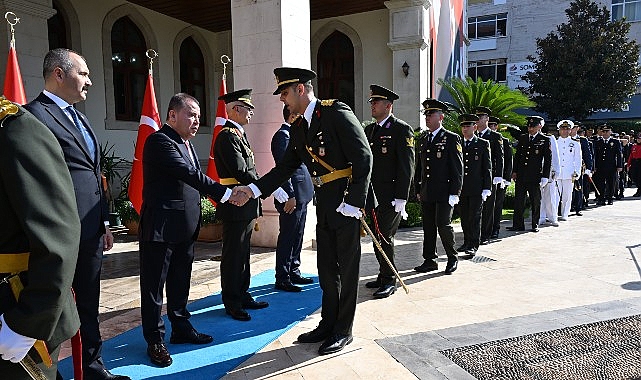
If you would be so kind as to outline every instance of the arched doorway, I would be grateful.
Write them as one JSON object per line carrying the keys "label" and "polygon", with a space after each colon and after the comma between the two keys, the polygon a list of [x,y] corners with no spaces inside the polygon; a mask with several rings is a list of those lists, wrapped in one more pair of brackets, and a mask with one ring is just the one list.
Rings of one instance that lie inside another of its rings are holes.
{"label": "arched doorway", "polygon": [[318,88],[318,96],[322,99],[337,99],[347,104],[353,111],[355,106],[354,71],[354,48],[350,39],[344,34],[338,31],[335,31],[321,43],[318,51],[317,60]]}

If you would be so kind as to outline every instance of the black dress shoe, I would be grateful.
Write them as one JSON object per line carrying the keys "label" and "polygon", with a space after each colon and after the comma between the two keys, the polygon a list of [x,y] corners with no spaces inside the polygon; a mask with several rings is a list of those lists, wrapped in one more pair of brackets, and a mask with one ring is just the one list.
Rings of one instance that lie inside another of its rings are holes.
{"label": "black dress shoe", "polygon": [[537,227],[533,227],[529,230],[532,232],[539,232],[539,228]]}
{"label": "black dress shoe", "polygon": [[458,260],[454,261],[448,262],[445,270],[444,273],[450,275],[448,274],[452,274],[455,270],[456,271],[458,263]]}
{"label": "black dress shoe", "polygon": [[423,264],[414,268],[415,271],[421,273],[425,273],[438,270],[438,265],[435,263],[426,260]]}
{"label": "black dress shoe", "polygon": [[352,335],[335,334],[329,338],[320,346],[318,351],[320,355],[325,355],[335,353],[341,351],[346,345],[350,344],[353,340]]}
{"label": "black dress shoe", "polygon": [[131,380],[130,377],[122,375],[118,375],[110,373],[107,369],[103,367],[103,368],[96,370],[92,368],[88,368],[84,369],[83,378],[85,380]]}
{"label": "black dress shoe", "polygon": [[505,228],[509,231],[525,231],[525,228],[519,227],[510,226],[510,227]]}
{"label": "black dress shoe", "polygon": [[477,252],[477,248],[471,247],[473,248],[471,248],[464,252],[467,253],[465,254],[472,256],[470,257],[474,257],[475,256]]}
{"label": "black dress shoe", "polygon": [[612,205],[613,203],[613,201],[612,200],[608,200],[607,203],[608,205]]}
{"label": "black dress shoe", "polygon": [[275,289],[284,291],[289,292],[301,292],[302,290],[301,288],[295,285],[288,281],[283,281],[285,282],[276,282],[274,288],[275,286]]}
{"label": "black dress shoe", "polygon": [[490,237],[490,238],[495,239],[499,238],[499,232],[497,231],[495,232],[493,232],[491,236]]}
{"label": "black dress shoe", "polygon": [[458,252],[464,252],[469,249],[468,245],[466,244],[464,244],[462,245],[455,250]]}
{"label": "black dress shoe", "polygon": [[251,317],[245,310],[241,309],[228,309],[227,308],[226,313],[232,317],[233,319],[241,321],[250,321]]}
{"label": "black dress shoe", "polygon": [[205,344],[213,342],[213,337],[209,335],[197,332],[193,327],[189,332],[185,333],[175,333],[173,330],[170,339],[170,344],[182,344],[186,343],[197,344]]}
{"label": "black dress shoe", "polygon": [[245,309],[262,309],[267,307],[269,306],[268,302],[251,300],[252,301],[243,302],[242,307]]}
{"label": "black dress shoe", "polygon": [[383,285],[374,293],[373,294],[373,298],[378,299],[386,298],[388,297],[396,291],[396,286],[394,285]]}
{"label": "black dress shoe", "polygon": [[483,245],[488,245],[490,243],[489,238],[483,238],[485,239],[481,239],[480,244]]}
{"label": "black dress shoe", "polygon": [[152,363],[161,367],[166,367],[172,364],[173,361],[164,343],[157,343],[155,344],[149,344],[147,350],[147,354],[151,360]]}
{"label": "black dress shoe", "polygon": [[323,341],[327,339],[332,333],[321,329],[318,327],[313,330],[303,334],[299,335],[297,339],[299,343],[315,343]]}
{"label": "black dress shoe", "polygon": [[382,285],[380,281],[377,279],[378,280],[367,282],[365,285],[366,288],[375,289],[377,289]]}
{"label": "black dress shoe", "polygon": [[302,276],[290,276],[290,281],[294,284],[302,285],[307,284],[311,284],[315,281],[311,278],[304,277]]}
{"label": "black dress shoe", "polygon": [[576,211],[576,214],[574,215],[578,216],[582,216],[583,215],[580,211]]}

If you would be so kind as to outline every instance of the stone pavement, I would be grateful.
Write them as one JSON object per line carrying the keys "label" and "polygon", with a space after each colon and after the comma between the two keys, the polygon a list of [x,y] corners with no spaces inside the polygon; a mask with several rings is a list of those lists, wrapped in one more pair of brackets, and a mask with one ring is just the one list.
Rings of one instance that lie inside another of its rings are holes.
{"label": "stone pavement", "polygon": [[[397,266],[411,292],[407,295],[401,288],[388,299],[374,300],[364,283],[376,277],[378,267],[369,238],[363,238],[359,300],[354,328],[354,342],[340,353],[321,357],[317,355],[318,344],[296,344],[296,336],[317,326],[320,319],[319,311],[308,317],[227,375],[225,379],[409,379],[472,379],[470,375],[438,352],[442,349],[462,346],[641,313],[641,199],[625,198],[611,206],[591,207],[580,217],[572,216],[558,227],[544,226],[539,233],[507,233],[504,229],[512,221],[502,221],[501,238],[481,248],[473,260],[461,260],[458,270],[451,276],[443,275],[444,261],[438,271],[419,275],[412,268],[422,262],[422,229],[401,230],[396,236]],[[139,324],[138,246],[132,237],[119,236],[115,248],[106,255],[102,283],[101,314],[103,337],[107,339]],[[220,290],[219,263],[209,259],[220,253],[220,243],[198,243],[190,299],[199,299]],[[253,248],[251,260],[254,274],[274,267],[274,251],[269,249]],[[301,270],[315,274],[315,252],[309,246],[303,253]],[[460,226],[455,226],[458,246],[462,239]],[[631,196],[635,189],[626,189],[626,195]],[[296,293],[290,296],[295,303]]]}

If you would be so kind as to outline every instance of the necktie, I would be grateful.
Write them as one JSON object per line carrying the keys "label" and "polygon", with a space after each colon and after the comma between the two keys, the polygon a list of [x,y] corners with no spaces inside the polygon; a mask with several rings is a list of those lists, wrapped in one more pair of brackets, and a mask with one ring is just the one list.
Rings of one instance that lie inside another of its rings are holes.
{"label": "necktie", "polygon": [[193,155],[191,149],[190,143],[189,141],[185,141],[185,143],[189,158],[192,164],[195,166],[195,163]]}
{"label": "necktie", "polygon": [[431,131],[429,134],[428,132],[427,139],[428,143],[431,143],[432,141],[432,136],[433,138]]}
{"label": "necktie", "polygon": [[533,142],[534,138],[534,136],[530,136],[530,142]]}
{"label": "necktie", "polygon": [[470,140],[466,140],[465,143],[465,148],[468,148],[470,143]]}
{"label": "necktie", "polygon": [[83,137],[91,155],[92,159],[95,158],[95,153],[96,149],[95,144],[92,138],[87,129],[82,123],[79,118],[77,112],[74,107],[70,105],[66,109],[71,116],[77,129],[78,129]]}

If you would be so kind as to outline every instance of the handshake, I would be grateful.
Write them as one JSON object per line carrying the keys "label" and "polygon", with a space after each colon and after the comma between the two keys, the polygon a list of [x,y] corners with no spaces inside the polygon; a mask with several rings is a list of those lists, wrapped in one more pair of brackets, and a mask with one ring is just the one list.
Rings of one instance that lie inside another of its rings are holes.
{"label": "handshake", "polygon": [[[251,199],[260,196],[260,194],[254,194],[250,186],[237,186],[232,189],[232,193],[227,201],[232,204],[236,206],[242,206],[246,203]],[[289,199],[289,195],[281,188],[279,186],[272,194],[276,200],[280,203],[284,203]]]}

